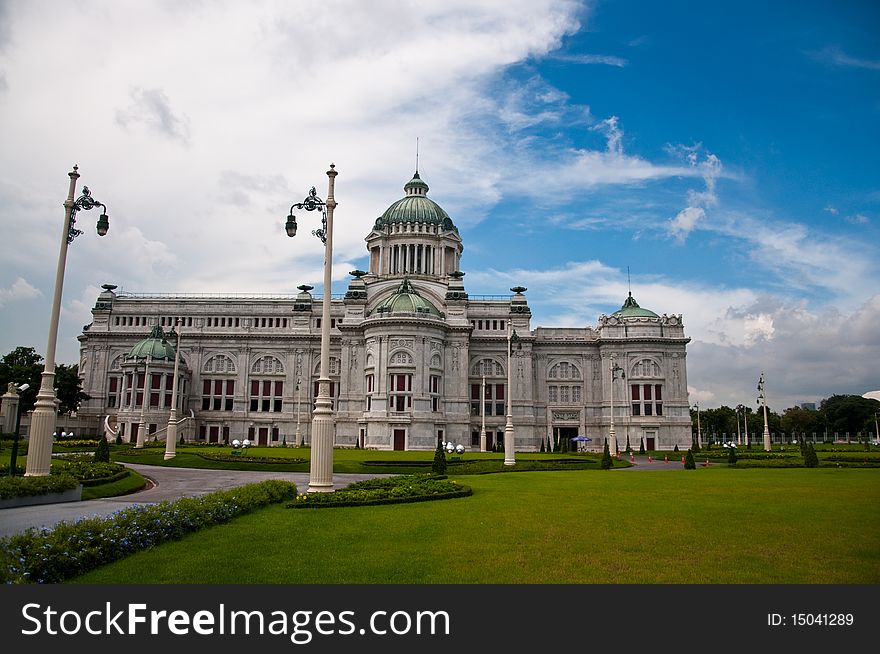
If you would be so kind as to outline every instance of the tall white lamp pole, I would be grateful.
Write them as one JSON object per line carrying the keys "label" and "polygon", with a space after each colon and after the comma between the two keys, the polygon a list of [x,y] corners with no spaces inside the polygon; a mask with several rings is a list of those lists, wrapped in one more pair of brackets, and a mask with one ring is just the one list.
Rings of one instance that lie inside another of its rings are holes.
{"label": "tall white lamp pole", "polygon": [[139,418],[139,424],[135,449],[144,448],[145,438],[144,430],[145,422],[145,411],[146,407],[150,401],[151,384],[149,368],[151,358],[149,354],[146,359],[145,370],[145,376],[144,389]]}
{"label": "tall white lamp pole", "polygon": [[611,362],[611,385],[610,389],[611,403],[611,415],[609,433],[609,451],[612,456],[617,456],[618,449],[614,421],[614,383],[618,373],[623,376],[623,369],[616,364],[616,356],[613,352],[610,356]]}
{"label": "tall white lamp pole", "polygon": [[483,374],[481,384],[481,396],[480,400],[481,412],[481,421],[480,444],[480,451],[485,452],[487,448],[487,438],[485,422],[485,376]]}
{"label": "tall white lamp pole", "polygon": [[56,397],[54,388],[55,374],[55,358],[63,284],[68,246],[82,231],[74,228],[76,212],[80,210],[89,210],[97,206],[102,207],[103,211],[97,223],[97,231],[100,236],[105,236],[109,228],[109,223],[105,205],[92,198],[88,187],[83,187],[82,195],[74,201],[76,186],[79,175],[76,165],[69,174],[69,193],[63,204],[65,211],[50,319],[44,369],[32,416],[25,476],[49,476],[53,437],[57,416]]}
{"label": "tall white lamp pole", "polygon": [[512,349],[513,343],[519,341],[519,338],[508,320],[507,341],[507,405],[506,422],[504,434],[504,465],[515,465],[515,431],[512,418],[512,390],[513,386],[512,363]]}
{"label": "tall white lamp pole", "polygon": [[175,361],[172,386],[172,404],[166,434],[166,448],[164,459],[167,460],[175,457],[176,453],[178,418],[177,406],[178,402],[178,374],[180,355],[180,347],[182,323],[181,319],[177,317],[176,324],[178,328],[177,333],[177,339],[175,353]]}
{"label": "tall white lamp pole", "polygon": [[763,370],[758,383],[758,389],[759,393],[758,400],[762,405],[763,409],[764,428],[763,435],[763,441],[764,451],[771,451],[771,441],[769,429],[766,401],[764,375]]}
{"label": "tall white lamp pole", "polygon": [[301,447],[303,443],[301,431],[301,402],[302,382],[302,378],[297,378],[297,404],[296,406],[297,416],[295,437],[296,447]]}
{"label": "tall white lamp pole", "polygon": [[319,388],[312,423],[309,492],[333,492],[333,446],[335,429],[329,375],[330,315],[332,272],[332,250],[333,212],[337,204],[334,196],[335,178],[338,173],[332,163],[326,174],[329,178],[327,200],[323,201],[318,198],[313,186],[309,195],[303,202],[292,205],[285,227],[288,236],[293,237],[296,233],[296,222],[293,213],[294,207],[311,211],[319,209],[323,211],[324,223],[323,228],[312,232],[325,244],[324,279],[321,333],[321,346]]}

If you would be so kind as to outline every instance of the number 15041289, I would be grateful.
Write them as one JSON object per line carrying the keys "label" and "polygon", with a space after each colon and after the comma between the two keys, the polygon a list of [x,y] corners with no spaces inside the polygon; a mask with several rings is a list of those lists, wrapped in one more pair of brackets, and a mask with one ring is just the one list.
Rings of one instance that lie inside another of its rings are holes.
{"label": "number 15041289", "polygon": [[854,616],[850,613],[794,613],[789,615],[785,615],[777,613],[767,613],[768,626],[826,626],[830,627],[839,626],[851,626],[854,622]]}

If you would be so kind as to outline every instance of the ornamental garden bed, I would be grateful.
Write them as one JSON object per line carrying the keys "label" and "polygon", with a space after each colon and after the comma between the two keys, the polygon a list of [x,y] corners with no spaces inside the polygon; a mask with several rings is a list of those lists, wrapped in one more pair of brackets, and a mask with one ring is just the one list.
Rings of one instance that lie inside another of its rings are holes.
{"label": "ornamental garden bed", "polygon": [[446,477],[421,474],[413,474],[386,478],[369,479],[354,483],[343,489],[329,493],[310,493],[299,495],[287,507],[296,509],[365,506],[419,502],[470,496],[473,492],[471,488],[446,479]]}

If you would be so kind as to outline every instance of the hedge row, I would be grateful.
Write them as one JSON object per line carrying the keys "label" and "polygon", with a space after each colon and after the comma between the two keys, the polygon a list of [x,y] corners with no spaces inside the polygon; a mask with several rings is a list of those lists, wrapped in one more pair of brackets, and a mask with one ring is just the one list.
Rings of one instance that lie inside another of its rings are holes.
{"label": "hedge row", "polygon": [[131,471],[123,468],[122,470],[108,477],[95,478],[82,480],[79,482],[85,487],[93,487],[115,482],[127,477]]}
{"label": "hedge row", "polygon": [[207,527],[223,523],[258,508],[295,497],[295,484],[278,480],[268,480],[263,482],[197,497],[182,498],[173,502],[132,506],[106,517],[86,518],[73,522],[62,522],[51,529],[29,530],[0,540],[0,583],[57,583],[84,573],[105,564]]}
{"label": "hedge row", "polygon": [[315,508],[365,506],[416,502],[447,499],[472,495],[472,489],[441,477],[437,477],[421,474],[415,474],[386,478],[376,478],[354,483],[344,489],[330,493],[315,493],[299,495],[287,508]]}
{"label": "hedge row", "polygon": [[302,458],[266,457],[253,457],[245,455],[240,455],[205,453],[195,453],[195,455],[205,460],[229,462],[244,462],[274,464],[295,464],[304,463],[308,460]]}
{"label": "hedge row", "polygon": [[58,493],[74,489],[79,485],[78,479],[69,474],[51,474],[53,475],[22,477],[0,477],[0,499],[10,499],[15,497],[36,496],[51,493]]}

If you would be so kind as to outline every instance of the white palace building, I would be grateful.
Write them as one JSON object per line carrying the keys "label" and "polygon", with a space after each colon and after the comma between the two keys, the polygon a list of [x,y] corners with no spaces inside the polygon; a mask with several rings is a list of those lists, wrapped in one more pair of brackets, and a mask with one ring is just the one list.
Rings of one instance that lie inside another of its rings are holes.
{"label": "white palace building", "polygon": [[[599,451],[613,426],[617,445],[669,450],[692,446],[686,368],[686,338],[680,315],[660,315],[640,307],[630,295],[616,313],[600,316],[596,327],[564,328],[533,326],[525,288],[514,287],[510,295],[469,297],[460,268],[463,242],[449,215],[427,196],[428,186],[417,174],[404,186],[405,194],[376,219],[366,237],[370,271],[352,271],[346,294],[332,299],[330,361],[336,446],[397,450],[433,450],[439,441],[464,444],[470,451],[503,443],[508,393],[511,399],[516,451],[537,451],[561,440],[586,435],[580,446]],[[94,433],[103,428],[126,439],[164,440],[172,401],[174,359],[179,339],[179,432],[186,440],[224,442],[246,438],[265,445],[308,443],[319,372],[322,302],[305,284],[297,295],[218,295],[117,293],[108,283],[92,308],[93,320],[80,334],[83,390],[89,397],[80,408],[77,422]],[[511,349],[512,385],[508,388],[508,332],[517,334]]]}

